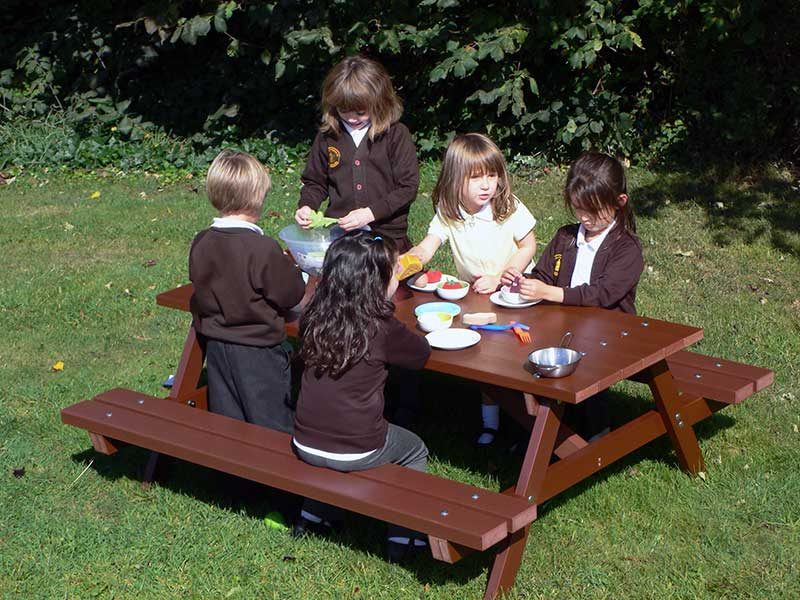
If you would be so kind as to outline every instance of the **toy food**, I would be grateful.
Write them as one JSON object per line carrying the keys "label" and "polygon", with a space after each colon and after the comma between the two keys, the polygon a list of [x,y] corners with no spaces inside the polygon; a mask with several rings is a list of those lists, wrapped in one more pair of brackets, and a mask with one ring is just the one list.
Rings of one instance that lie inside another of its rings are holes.
{"label": "toy food", "polygon": [[321,227],[326,227],[336,223],[337,219],[329,217],[326,217],[322,211],[313,211],[309,217],[310,221],[309,229],[313,229]]}
{"label": "toy food", "polygon": [[422,262],[416,255],[410,254],[401,255],[398,260],[399,270],[397,276],[397,280],[403,280],[418,272],[422,269]]}
{"label": "toy food", "polygon": [[497,321],[497,315],[493,312],[487,312],[483,313],[465,313],[462,317],[462,321],[464,325],[481,325],[492,324]]}
{"label": "toy food", "polygon": [[441,271],[435,270],[430,270],[425,274],[426,278],[427,284],[436,283],[440,281],[442,277]]}
{"label": "toy food", "polygon": [[440,285],[440,289],[460,289],[467,286],[468,284],[464,282],[458,281],[446,281]]}

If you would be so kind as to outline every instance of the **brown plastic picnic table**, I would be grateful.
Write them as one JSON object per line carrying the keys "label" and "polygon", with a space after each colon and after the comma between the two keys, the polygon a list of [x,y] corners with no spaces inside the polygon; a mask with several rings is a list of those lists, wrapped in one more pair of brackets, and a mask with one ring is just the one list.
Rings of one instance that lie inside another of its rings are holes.
{"label": "brown plastic picnic table", "polygon": [[[526,308],[505,308],[492,304],[488,296],[471,293],[457,303],[462,313],[496,311],[500,324],[513,320],[529,325],[533,343],[524,346],[509,332],[483,331],[480,343],[462,350],[434,350],[424,368],[520,392],[501,395],[501,406],[531,434],[516,484],[503,492],[520,496],[538,505],[667,432],[682,468],[694,475],[703,470],[703,458],[692,426],[722,406],[696,395],[678,393],[667,359],[704,337],[699,328],[604,309],[541,304]],[[615,428],[609,434],[589,443],[561,423],[565,404],[576,404],[626,378],[649,385],[656,407]],[[192,325],[190,327],[170,396],[174,400],[205,408],[206,392],[198,383],[203,364],[203,353]],[[557,345],[566,331],[573,332],[571,347],[585,354],[575,373],[559,379],[536,378],[528,366],[527,356],[535,348]],[[485,598],[492,598],[513,585],[525,548],[529,526],[511,535],[499,547],[489,577]],[[395,297],[397,319],[416,329],[415,306],[440,299],[431,293],[405,291],[405,298]],[[188,311],[193,287],[189,284],[157,295],[158,305]],[[468,550],[445,540],[432,540],[434,557],[453,563]],[[288,313],[285,327],[288,335],[297,336],[299,312]],[[312,282],[301,305],[314,293]],[[461,326],[458,316],[452,326]]]}

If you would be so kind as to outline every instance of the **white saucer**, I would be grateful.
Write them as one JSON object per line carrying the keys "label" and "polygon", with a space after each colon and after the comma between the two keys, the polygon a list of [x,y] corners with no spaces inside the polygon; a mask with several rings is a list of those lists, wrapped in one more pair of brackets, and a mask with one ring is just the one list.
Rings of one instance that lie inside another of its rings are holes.
{"label": "white saucer", "polygon": [[450,275],[442,274],[441,279],[436,282],[427,284],[426,286],[417,286],[413,284],[409,283],[408,286],[410,288],[417,291],[428,292],[434,292],[439,286],[442,282],[451,281],[457,281],[456,277]]}
{"label": "white saucer", "polygon": [[463,349],[477,344],[481,340],[481,335],[475,330],[459,328],[449,328],[442,330],[436,331],[429,333],[425,336],[431,346],[438,349],[455,350]]}
{"label": "white saucer", "polygon": [[504,300],[501,295],[501,291],[497,291],[490,296],[490,301],[495,304],[502,307],[511,308],[523,308],[530,307],[542,301],[540,300],[533,300],[528,302],[518,303],[510,303]]}

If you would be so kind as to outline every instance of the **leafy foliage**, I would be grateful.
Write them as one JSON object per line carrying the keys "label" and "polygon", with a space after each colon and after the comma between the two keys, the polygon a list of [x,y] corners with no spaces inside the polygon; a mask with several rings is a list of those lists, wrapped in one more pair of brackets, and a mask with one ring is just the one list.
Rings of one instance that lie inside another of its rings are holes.
{"label": "leafy foliage", "polygon": [[[772,157],[797,158],[800,135],[800,72],[796,69],[800,10],[795,1],[643,0],[635,3],[606,0],[542,0],[488,4],[475,0],[431,0],[379,3],[356,0],[349,2],[207,0],[155,2],[41,1],[36,12],[20,0],[9,0],[0,21],[4,34],[0,39],[0,109],[6,123],[33,119],[44,124],[55,109],[79,146],[86,139],[107,148],[112,139],[144,142],[146,133],[166,132],[184,139],[194,155],[245,139],[268,138],[292,145],[310,138],[317,121],[318,86],[330,66],[345,55],[360,51],[380,59],[389,70],[406,104],[406,117],[422,152],[437,152],[456,131],[485,130],[515,153],[569,156],[587,147],[647,158],[662,158],[679,153],[692,159],[704,152],[744,160]],[[6,148],[0,151],[0,162],[27,160],[27,154],[13,154]]]}

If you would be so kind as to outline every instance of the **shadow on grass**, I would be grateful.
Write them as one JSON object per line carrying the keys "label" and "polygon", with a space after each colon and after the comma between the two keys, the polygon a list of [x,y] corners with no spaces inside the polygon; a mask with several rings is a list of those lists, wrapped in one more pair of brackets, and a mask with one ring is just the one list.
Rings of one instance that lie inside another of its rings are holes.
{"label": "shadow on grass", "polygon": [[723,247],[736,239],[749,243],[766,236],[775,249],[800,257],[800,193],[797,182],[792,182],[771,174],[743,175],[732,168],[717,167],[712,170],[674,173],[663,173],[652,183],[634,189],[637,214],[658,219],[660,211],[669,203],[681,205],[695,204],[705,210],[708,226],[712,231],[714,242]]}
{"label": "shadow on grass", "polygon": [[[422,406],[414,428],[426,442],[433,457],[441,463],[480,476],[490,475],[498,482],[500,490],[515,485],[522,458],[506,450],[512,442],[522,439],[524,434],[509,418],[505,419],[496,444],[490,449],[477,449],[472,442],[479,427],[479,390],[475,385],[453,377],[427,373],[423,378]],[[270,511],[279,510],[286,518],[297,513],[302,499],[253,482],[180,460],[162,456],[159,463],[158,484],[173,492],[189,496],[213,506],[262,521]],[[422,584],[444,585],[453,583],[462,584],[482,575],[491,567],[493,552],[473,553],[457,564],[444,566],[425,554],[401,566],[414,574]],[[675,468],[679,466],[668,439],[663,436],[558,495],[539,514],[544,519],[548,512],[595,485],[627,470],[643,460],[657,461]],[[73,461],[83,464],[94,458],[93,467],[99,475],[110,480],[124,478],[141,480],[149,451],[126,445],[114,456],[99,455],[90,449],[73,455]],[[372,519],[348,512],[342,528],[330,536],[330,540],[376,556],[384,556],[385,524]],[[643,396],[612,392],[612,423],[626,422],[651,408],[652,404]],[[716,412],[712,417],[694,426],[699,439],[706,439],[733,425],[736,420]]]}

